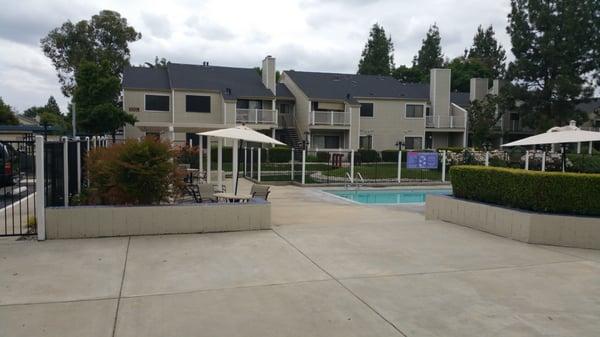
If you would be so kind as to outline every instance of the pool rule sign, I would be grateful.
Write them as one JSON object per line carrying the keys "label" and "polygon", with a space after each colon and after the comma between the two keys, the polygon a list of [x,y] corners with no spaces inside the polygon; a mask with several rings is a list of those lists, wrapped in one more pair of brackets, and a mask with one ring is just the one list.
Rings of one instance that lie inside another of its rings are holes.
{"label": "pool rule sign", "polygon": [[407,168],[414,169],[438,169],[438,153],[434,152],[407,152]]}

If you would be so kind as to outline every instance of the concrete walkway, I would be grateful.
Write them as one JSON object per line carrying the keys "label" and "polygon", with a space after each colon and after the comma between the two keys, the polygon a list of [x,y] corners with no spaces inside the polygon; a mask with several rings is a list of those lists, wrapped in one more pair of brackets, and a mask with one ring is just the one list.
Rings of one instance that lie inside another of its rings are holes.
{"label": "concrete walkway", "polygon": [[49,241],[43,242],[0,239],[0,336],[108,337],[257,336],[597,336],[600,329],[600,251],[529,245],[442,222],[425,221],[418,207],[381,207],[350,204],[324,194],[317,190],[288,186],[275,188],[272,194],[274,230],[270,231]]}

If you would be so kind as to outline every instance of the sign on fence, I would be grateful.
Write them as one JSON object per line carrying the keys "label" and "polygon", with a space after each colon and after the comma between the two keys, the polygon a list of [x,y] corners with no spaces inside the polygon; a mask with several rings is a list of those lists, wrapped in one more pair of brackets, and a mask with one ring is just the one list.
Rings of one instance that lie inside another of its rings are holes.
{"label": "sign on fence", "polygon": [[407,168],[412,169],[438,169],[438,153],[434,152],[407,152]]}

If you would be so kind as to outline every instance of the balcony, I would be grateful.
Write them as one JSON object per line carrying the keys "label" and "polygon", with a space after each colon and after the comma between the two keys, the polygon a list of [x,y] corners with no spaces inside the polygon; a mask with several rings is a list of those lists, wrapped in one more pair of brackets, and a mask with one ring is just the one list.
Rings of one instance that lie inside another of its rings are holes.
{"label": "balcony", "polygon": [[277,110],[263,109],[241,109],[237,108],[236,111],[236,123],[241,124],[250,124],[273,125],[277,125]]}
{"label": "balcony", "polygon": [[448,116],[435,115],[431,116],[426,116],[426,128],[432,128],[437,129],[435,128],[446,129],[465,129],[465,123],[466,121],[464,116]]}
{"label": "balcony", "polygon": [[340,111],[312,111],[310,117],[310,125],[313,126],[317,125],[326,126],[351,126],[351,117],[350,112]]}

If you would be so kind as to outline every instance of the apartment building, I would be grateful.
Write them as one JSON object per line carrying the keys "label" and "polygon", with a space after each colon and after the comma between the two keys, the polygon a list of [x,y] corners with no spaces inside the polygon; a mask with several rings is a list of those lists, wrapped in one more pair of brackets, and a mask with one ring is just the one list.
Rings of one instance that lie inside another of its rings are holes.
{"label": "apartment building", "polygon": [[[490,88],[488,79],[471,79],[470,92],[450,92],[451,71],[447,69],[431,69],[431,84],[402,83],[389,76],[379,76],[299,71],[291,70],[283,71],[277,83],[275,58],[268,56],[262,62],[262,75],[252,68],[243,68],[170,63],[165,67],[130,67],[125,69],[123,79],[123,109],[137,116],[138,122],[123,129],[125,138],[138,138],[147,134],[180,143],[192,140],[196,143],[198,132],[244,124],[296,147],[306,146],[313,150],[396,149],[400,142],[405,149],[415,149],[468,146],[467,114],[466,109],[472,100],[482,98],[489,93],[497,94],[502,82],[495,80]],[[504,116],[495,129],[500,136],[522,137],[532,133],[521,122],[515,113]]]}

